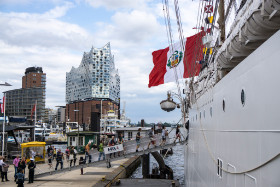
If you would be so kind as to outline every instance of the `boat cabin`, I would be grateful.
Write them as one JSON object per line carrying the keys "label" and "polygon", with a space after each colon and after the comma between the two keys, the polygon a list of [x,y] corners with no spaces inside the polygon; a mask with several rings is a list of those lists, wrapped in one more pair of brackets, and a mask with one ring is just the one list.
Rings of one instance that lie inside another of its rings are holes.
{"label": "boat cabin", "polygon": [[125,127],[123,128],[115,128],[114,131],[116,132],[117,136],[120,136],[121,132],[123,134],[124,138],[125,141],[130,140],[134,140],[136,139],[136,135],[138,131],[139,128],[141,128],[141,133],[139,134],[143,137],[147,136],[148,135],[148,131],[152,128],[150,127]]}

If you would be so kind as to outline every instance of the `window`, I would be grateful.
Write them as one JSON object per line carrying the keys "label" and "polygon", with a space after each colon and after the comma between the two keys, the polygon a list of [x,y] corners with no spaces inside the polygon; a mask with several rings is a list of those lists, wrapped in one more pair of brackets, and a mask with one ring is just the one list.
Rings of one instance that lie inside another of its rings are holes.
{"label": "window", "polygon": [[132,138],[132,132],[130,132],[132,131],[128,132],[128,140],[131,140]]}
{"label": "window", "polygon": [[84,137],[79,137],[79,146],[83,146],[84,144]]}
{"label": "window", "polygon": [[70,141],[68,142],[70,142],[70,146],[73,146],[71,145],[75,146],[76,145],[75,141],[75,137],[70,137]]}
{"label": "window", "polygon": [[212,118],[212,107],[210,107],[210,115]]}
{"label": "window", "polygon": [[222,105],[224,113],[225,111],[225,99],[223,99],[223,104]]}

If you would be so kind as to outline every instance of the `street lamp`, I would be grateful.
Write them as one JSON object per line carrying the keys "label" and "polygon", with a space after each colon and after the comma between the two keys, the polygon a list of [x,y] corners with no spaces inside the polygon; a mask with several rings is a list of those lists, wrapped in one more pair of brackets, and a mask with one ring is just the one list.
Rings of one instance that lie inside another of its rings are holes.
{"label": "street lamp", "polygon": [[[78,139],[77,144],[78,142],[77,148],[79,152],[79,123],[77,123],[78,125]],[[79,110],[74,110],[74,112],[79,112]],[[75,115],[76,117],[76,114]]]}
{"label": "street lamp", "polygon": [[181,104],[181,113],[182,111],[183,124],[185,124],[185,112],[186,114],[185,109],[186,111],[185,104],[185,99],[183,98],[179,95],[173,92],[169,91],[167,93],[167,99],[160,102],[161,109],[168,112],[173,111],[176,107],[177,105],[177,108],[180,108],[180,105],[173,101],[172,96],[174,96],[178,98]]}
{"label": "street lamp", "polygon": [[[3,99],[4,107],[4,116],[3,123],[3,127],[2,131],[3,129],[2,136],[2,158],[4,155],[4,149],[5,143],[4,145],[5,139],[4,137],[5,133],[5,124],[6,118],[5,113],[6,107],[6,103],[5,99],[6,101],[6,95],[4,91],[4,101]],[[4,83],[6,84],[0,84],[0,86],[12,86],[12,85],[6,82]]]}

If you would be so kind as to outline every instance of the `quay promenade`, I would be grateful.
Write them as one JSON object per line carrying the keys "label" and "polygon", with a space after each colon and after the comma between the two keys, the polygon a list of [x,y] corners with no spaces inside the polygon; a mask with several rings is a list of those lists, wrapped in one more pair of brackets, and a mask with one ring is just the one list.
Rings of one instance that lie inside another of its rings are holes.
{"label": "quay promenade", "polygon": [[[85,187],[92,186],[98,183],[103,178],[108,174],[112,172],[117,168],[128,160],[129,159],[122,159],[120,160],[116,160],[111,163],[112,167],[108,169],[106,163],[99,163],[101,164],[94,166],[96,167],[88,167],[84,168],[84,173],[82,176],[79,169],[66,172],[59,173],[42,177],[38,179],[35,178],[35,179],[34,183],[28,184],[28,179],[26,180],[25,181],[24,185],[32,187],[37,186],[43,186],[47,187],[54,186],[74,186]],[[11,181],[5,182],[0,182],[0,186],[7,187],[14,187],[18,185],[14,182],[14,169],[12,165],[9,167],[8,178]],[[46,170],[50,167],[46,164],[37,164],[37,168],[35,169],[36,173],[40,171],[41,169]],[[28,170],[26,170],[26,176],[24,177],[28,178]]]}
{"label": "quay promenade", "polygon": [[[124,142],[124,149],[119,156],[117,152],[115,158],[112,153],[111,163],[111,167],[107,169],[109,155],[107,155],[105,160],[98,161],[99,152],[95,149],[91,150],[90,154],[92,158],[90,163],[86,162],[83,166],[77,164],[80,156],[86,156],[84,155],[77,155],[77,159],[76,166],[70,168],[70,162],[65,159],[63,162],[63,169],[61,170],[59,164],[58,170],[54,172],[54,169],[57,161],[53,160],[53,167],[50,169],[46,159],[45,164],[37,164],[35,171],[35,180],[33,184],[27,184],[29,180],[25,180],[25,185],[32,186],[49,186],[53,185],[58,186],[66,185],[85,186],[92,186],[100,181],[106,175],[111,173],[117,168],[122,165],[132,157],[138,156],[152,152],[170,148],[176,145],[174,142],[174,137],[167,137],[164,145],[160,145],[161,143],[161,134],[155,135],[155,140],[156,144],[150,146],[150,149],[147,149],[147,146],[150,141],[149,137],[141,138],[141,142],[139,152],[135,152],[136,146],[135,140]],[[6,186],[16,186],[16,183],[14,181],[14,168],[11,164],[8,173],[8,178],[10,181],[2,183]],[[84,175],[80,175],[80,169],[82,166],[84,169]],[[25,178],[28,179],[28,169],[26,169],[26,173]],[[184,140],[179,143],[182,144],[186,143],[186,140]]]}

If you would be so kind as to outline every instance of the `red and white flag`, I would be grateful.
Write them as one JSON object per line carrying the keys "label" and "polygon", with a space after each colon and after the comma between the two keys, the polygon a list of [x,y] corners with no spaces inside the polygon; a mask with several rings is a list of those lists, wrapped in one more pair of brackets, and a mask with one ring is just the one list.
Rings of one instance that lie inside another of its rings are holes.
{"label": "red and white flag", "polygon": [[4,106],[5,102],[5,95],[3,98],[3,103],[1,105],[0,103],[1,113],[4,113],[5,107],[4,109],[5,104]]}
{"label": "red and white flag", "polygon": [[187,38],[185,42],[185,52],[183,52],[180,46],[179,42],[174,44],[173,50],[168,47],[166,48],[152,52],[153,58],[154,67],[149,76],[149,82],[148,87],[157,86],[164,83],[171,82],[175,81],[174,71],[173,68],[177,68],[177,70],[183,71],[183,78],[186,78],[199,75],[200,67],[201,66],[198,62],[203,58],[203,51],[202,38],[206,33],[203,31],[197,34]]}
{"label": "red and white flag", "polygon": [[33,113],[35,112],[36,108],[36,103],[35,103],[32,109],[31,114],[31,121],[32,119]]}

